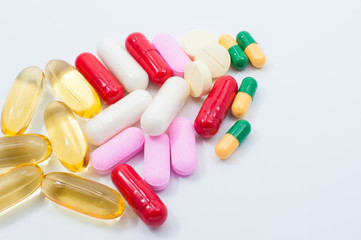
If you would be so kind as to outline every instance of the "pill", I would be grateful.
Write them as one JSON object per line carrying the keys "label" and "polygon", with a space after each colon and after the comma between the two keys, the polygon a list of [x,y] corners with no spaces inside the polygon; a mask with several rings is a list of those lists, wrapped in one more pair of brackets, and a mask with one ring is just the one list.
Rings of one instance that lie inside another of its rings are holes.
{"label": "pill", "polygon": [[28,67],[21,71],[17,77],[8,95],[3,108],[1,120],[1,126],[2,132],[6,135],[16,135],[24,133],[28,127],[32,119],[34,113],[38,105],[44,84],[44,74],[40,68],[36,67]]}
{"label": "pill", "polygon": [[47,65],[45,71],[45,75],[51,86],[52,86],[56,93],[73,112],[82,117],[86,118],[90,118],[94,116],[100,112],[101,104],[98,95],[92,87],[76,69],[72,66],[66,62],[61,60],[51,60]]}
{"label": "pill", "polygon": [[119,100],[124,96],[124,92],[123,88],[117,80],[104,66],[95,56],[90,53],[82,53],[76,58],[75,65],[77,69],[92,86],[99,95],[103,102],[108,105],[115,103]]}
{"label": "pill", "polygon": [[164,60],[156,49],[142,33],[131,33],[127,38],[125,42],[125,46],[127,50],[133,57],[143,68],[147,73],[150,79],[155,85],[160,86],[169,78],[172,76],[172,70],[168,64]]}
{"label": "pill", "polygon": [[248,121],[244,120],[239,120],[232,126],[226,134],[216,146],[215,149],[216,155],[221,159],[226,159],[237,149],[240,144],[247,136],[250,132],[251,131],[251,127]]}
{"label": "pill", "polygon": [[114,184],[118,189],[129,205],[135,212],[148,226],[155,227],[162,225],[166,221],[168,213],[167,208],[155,192],[151,188],[136,172],[132,167],[126,164],[121,164],[115,168],[112,172],[111,178]]}
{"label": "pill", "polygon": [[207,31],[203,30],[192,30],[185,35],[182,42],[182,47],[183,49],[190,58],[192,60],[194,60],[194,58],[197,52],[205,45],[209,43],[217,43],[216,39],[212,34]]}
{"label": "pill", "polygon": [[85,133],[89,141],[93,144],[98,146],[104,143],[116,135],[123,130],[133,125],[138,122],[142,114],[152,99],[151,94],[147,91],[142,89],[138,89],[130,93],[126,96],[116,103],[108,107],[103,111],[95,117],[87,122],[85,126]]}
{"label": "pill", "polygon": [[189,119],[181,117],[174,119],[169,128],[169,134],[171,153],[171,162],[172,168],[174,172],[181,176],[187,176],[193,173],[197,166],[197,156],[195,136],[193,124]]}
{"label": "pill", "polygon": [[190,89],[190,95],[195,98],[203,96],[207,94],[208,94],[211,89],[212,85],[212,77],[210,71],[208,67],[204,62],[199,61],[195,61],[187,64],[184,74],[184,79],[188,82]]}
{"label": "pill", "polygon": [[33,193],[40,187],[43,175],[41,168],[36,165],[21,165],[10,170],[0,175],[0,212],[1,212],[16,204],[20,202],[29,196]]}
{"label": "pill", "polygon": [[0,140],[0,169],[15,167],[24,164],[37,164],[44,161],[49,157],[52,152],[52,147],[51,143],[48,138],[42,135],[38,134],[26,134],[22,135],[1,137]]}
{"label": "pill", "polygon": [[78,176],[73,174],[61,172],[54,172],[45,175],[41,187],[43,194],[52,201],[62,206],[89,216],[102,219],[113,219],[122,215],[125,207],[125,202],[118,192],[102,184]]}
{"label": "pill", "polygon": [[47,132],[51,140],[55,152],[60,162],[70,171],[77,172],[83,171],[87,167],[89,160],[89,149],[85,138],[74,115],[69,108],[63,102],[57,101],[52,101],[46,107],[44,113],[44,120]]}
{"label": "pill", "polygon": [[213,78],[217,78],[225,74],[228,70],[231,62],[229,53],[228,52],[224,47],[217,43],[209,43],[205,45],[196,53],[194,60],[197,61],[201,61],[207,64],[207,65],[210,70],[212,77]]}
{"label": "pill", "polygon": [[153,190],[158,191],[164,190],[168,186],[170,179],[170,153],[169,138],[167,134],[164,133],[158,136],[151,136],[147,135],[145,136],[144,155],[144,179],[147,184],[152,187]]}
{"label": "pill", "polygon": [[99,174],[107,174],[111,172],[113,168],[120,164],[125,163],[141,151],[143,150],[144,144],[144,135],[142,131],[138,128],[134,127],[130,127],[121,132],[117,135],[96,149],[92,152],[90,158],[91,164],[94,170]]}
{"label": "pill", "polygon": [[248,64],[248,59],[242,49],[230,34],[223,34],[219,39],[219,44],[220,44],[228,50],[231,60],[232,63],[235,68],[241,70],[245,68]]}
{"label": "pill", "polygon": [[201,136],[206,138],[211,137],[216,134],[232,103],[233,99],[236,94],[237,90],[237,83],[235,79],[230,76],[226,75],[217,79],[212,89],[206,99],[203,103],[194,123],[194,127],[197,133]]}
{"label": "pill", "polygon": [[172,69],[172,74],[175,76],[184,77],[184,71],[187,64],[191,61],[182,48],[172,36],[167,34],[157,34],[153,39],[153,44],[156,48],[160,54]]}
{"label": "pill", "polygon": [[96,47],[97,53],[102,61],[114,75],[117,79],[124,87],[127,92],[131,92],[140,89],[146,89],[148,85],[149,80],[148,75],[132,56],[113,38],[106,37],[100,40]]}
{"label": "pill", "polygon": [[247,112],[250,105],[252,101],[258,85],[256,80],[254,78],[250,77],[245,77],[247,78],[244,78],[234,100],[231,108],[232,114],[236,117],[240,118],[244,116]]}
{"label": "pill", "polygon": [[189,87],[187,83],[183,78],[177,77],[170,77],[166,82],[160,89],[157,94],[144,112],[141,117],[141,127],[144,132],[152,136],[160,135],[166,131],[168,127],[171,122],[181,109],[185,103],[190,92]]}
{"label": "pill", "polygon": [[246,31],[243,31],[237,34],[236,40],[241,47],[249,59],[253,66],[257,68],[261,68],[265,63],[266,62],[266,58],[259,46],[255,41],[251,35]]}

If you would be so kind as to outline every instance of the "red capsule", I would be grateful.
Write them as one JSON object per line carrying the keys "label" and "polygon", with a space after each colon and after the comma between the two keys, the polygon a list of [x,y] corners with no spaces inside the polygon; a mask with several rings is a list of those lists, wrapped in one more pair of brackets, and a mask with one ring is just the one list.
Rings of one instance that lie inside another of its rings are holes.
{"label": "red capsule", "polygon": [[233,99],[237,92],[238,87],[235,79],[230,76],[226,75],[217,79],[207,98],[205,100],[196,118],[194,123],[194,127],[197,133],[201,136],[206,138],[211,137],[216,134],[232,103]]}
{"label": "red capsule", "polygon": [[155,227],[162,225],[166,221],[167,215],[167,208],[154,191],[150,187],[136,172],[132,167],[126,164],[121,164],[115,168],[112,172],[111,177],[114,184],[117,187],[121,194],[136,213],[148,226]]}
{"label": "red capsule", "polygon": [[76,58],[75,65],[77,69],[84,77],[93,87],[99,95],[103,102],[108,105],[112,104],[116,102],[121,99],[124,95],[124,90],[120,83],[117,80],[93,54],[89,53],[82,53]]}
{"label": "red capsule", "polygon": [[127,50],[133,57],[143,68],[147,73],[151,81],[156,85],[161,86],[168,78],[172,76],[172,71],[170,67],[161,56],[154,46],[148,40],[145,36],[141,33],[136,32],[129,35],[125,42],[125,46]]}

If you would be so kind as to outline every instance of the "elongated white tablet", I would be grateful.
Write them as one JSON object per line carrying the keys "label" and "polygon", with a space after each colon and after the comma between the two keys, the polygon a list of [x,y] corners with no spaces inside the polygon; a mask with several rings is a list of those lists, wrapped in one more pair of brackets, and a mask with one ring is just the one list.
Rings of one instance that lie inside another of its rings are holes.
{"label": "elongated white tablet", "polygon": [[182,47],[183,49],[190,58],[192,60],[194,60],[194,58],[197,52],[205,45],[209,43],[217,43],[217,39],[210,33],[208,31],[202,30],[192,30],[185,35],[182,42]]}
{"label": "elongated white tablet", "polygon": [[141,117],[141,126],[144,132],[152,136],[156,136],[161,134],[165,132],[171,122],[176,116],[183,106],[187,99],[190,93],[189,85],[183,78],[177,77],[171,77],[164,83]]}
{"label": "elongated white tablet", "polygon": [[124,87],[127,92],[131,92],[138,89],[146,89],[148,85],[149,80],[148,75],[143,69],[135,60],[115,39],[111,38],[102,38],[98,43],[96,48],[97,52],[102,61],[117,79]]}
{"label": "elongated white tablet", "polygon": [[199,61],[195,61],[187,64],[184,74],[184,78],[188,83],[190,87],[190,95],[195,98],[203,96],[209,93],[211,89],[212,85],[212,78],[211,73],[208,67],[204,62]]}
{"label": "elongated white tablet", "polygon": [[117,102],[112,105],[108,107],[102,112],[95,117],[88,121],[85,126],[85,133],[89,141],[94,145],[98,146],[102,144],[107,141],[120,132],[126,128],[131,126],[137,122],[138,122],[142,114],[152,100],[151,94],[147,91],[142,89],[138,89],[129,94]]}

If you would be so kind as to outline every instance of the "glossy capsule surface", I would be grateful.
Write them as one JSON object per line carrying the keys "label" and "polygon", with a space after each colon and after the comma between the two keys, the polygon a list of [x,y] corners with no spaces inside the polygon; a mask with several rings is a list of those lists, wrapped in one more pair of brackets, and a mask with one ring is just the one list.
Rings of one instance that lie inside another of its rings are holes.
{"label": "glossy capsule surface", "polygon": [[238,86],[236,80],[230,76],[226,75],[217,79],[212,89],[207,97],[204,102],[196,118],[194,123],[194,127],[197,133],[201,136],[206,138],[211,137],[216,134],[232,103],[233,99],[236,94]]}
{"label": "glossy capsule surface", "polygon": [[10,136],[0,138],[0,169],[15,167],[19,165],[26,164],[37,164],[43,161],[49,157],[52,151],[52,147],[51,143],[48,138],[42,135],[36,134],[24,134],[26,135]]}
{"label": "glossy capsule surface", "polygon": [[75,172],[81,172],[88,165],[90,156],[89,155],[89,149],[85,138],[74,115],[68,107],[63,103],[59,101],[53,101],[48,104],[44,112],[44,122],[55,152],[61,163],[69,170]]}
{"label": "glossy capsule surface", "polygon": [[126,164],[121,164],[112,171],[111,177],[114,184],[118,189],[122,195],[135,212],[148,226],[155,227],[162,225],[166,221],[168,212],[166,207],[158,196],[151,188],[136,172],[132,167]]}
{"label": "glossy capsule surface", "polygon": [[245,68],[248,64],[248,59],[246,55],[241,48],[233,38],[231,35],[227,34],[223,34],[219,39],[219,44],[220,44],[227,49],[230,55],[232,64],[235,68],[241,70]]}
{"label": "glossy capsule surface", "polygon": [[133,57],[142,67],[147,73],[150,79],[155,85],[159,86],[163,84],[168,78],[172,76],[172,70],[149,40],[141,33],[136,32],[129,35],[126,40],[125,45],[126,49]]}
{"label": "glossy capsule surface", "polygon": [[244,116],[247,112],[250,105],[252,101],[258,85],[256,80],[254,78],[250,77],[245,77],[247,78],[244,78],[233,102],[231,109],[232,113],[235,117],[240,118]]}
{"label": "glossy capsule surface", "polygon": [[47,65],[45,70],[45,74],[47,79],[54,90],[57,94],[72,111],[78,115],[85,118],[90,118],[94,116],[100,112],[101,106],[100,100],[97,94],[93,88],[75,68],[66,62],[61,60],[51,60]]}
{"label": "glossy capsule surface", "polygon": [[17,77],[8,95],[5,103],[3,108],[1,120],[1,126],[2,132],[6,135],[16,135],[24,133],[28,127],[39,102],[42,91],[44,84],[44,74],[40,68],[36,67],[28,67],[21,71]]}
{"label": "glossy capsule surface", "polygon": [[247,56],[254,67],[259,68],[263,67],[266,61],[266,58],[264,54],[259,46],[250,34],[246,31],[239,32],[236,38],[238,44],[240,45],[244,52]]}
{"label": "glossy capsule surface", "polygon": [[104,185],[69,173],[57,172],[46,174],[42,182],[41,189],[45,196],[54,202],[62,206],[93,217],[103,219],[113,219],[122,215],[125,207],[125,202],[118,192]]}
{"label": "glossy capsule surface", "polygon": [[0,212],[1,212],[14,205],[20,202],[29,196],[33,193],[40,187],[43,175],[41,168],[36,165],[23,165],[12,169],[11,170],[0,175]]}
{"label": "glossy capsule surface", "polygon": [[99,95],[103,102],[108,105],[112,104],[116,102],[121,99],[124,95],[124,89],[118,81],[93,54],[89,53],[82,53],[76,58],[75,65],[77,69],[92,86],[96,91]]}

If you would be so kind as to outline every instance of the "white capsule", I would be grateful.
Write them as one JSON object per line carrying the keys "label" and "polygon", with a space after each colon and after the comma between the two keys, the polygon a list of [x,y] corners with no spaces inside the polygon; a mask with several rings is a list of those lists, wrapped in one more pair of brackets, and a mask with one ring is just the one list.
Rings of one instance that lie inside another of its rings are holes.
{"label": "white capsule", "polygon": [[147,91],[142,89],[138,89],[129,94],[117,102],[112,105],[108,107],[102,112],[93,118],[88,121],[85,126],[85,132],[88,139],[92,144],[98,146],[104,143],[126,128],[127,128],[138,122],[142,114],[151,101],[153,96]]}
{"label": "white capsule", "polygon": [[165,132],[172,121],[176,116],[183,106],[187,99],[190,93],[189,85],[183,78],[177,77],[171,77],[164,83],[157,94],[144,112],[141,117],[141,126],[144,132],[152,136],[157,136]]}
{"label": "white capsule", "polygon": [[102,38],[98,43],[96,49],[97,49],[97,53],[102,61],[112,73],[124,87],[127,92],[131,92],[138,89],[146,89],[148,85],[149,80],[148,75],[143,69],[135,60],[115,39],[111,38]]}

